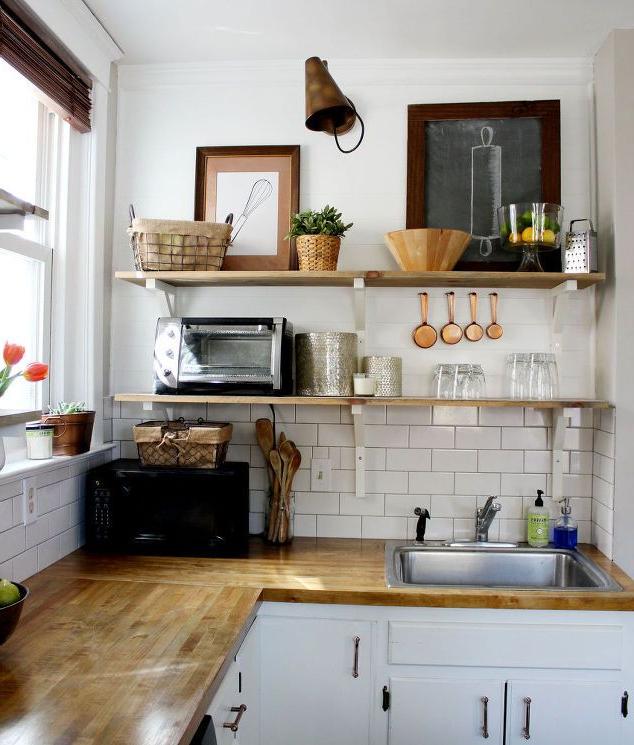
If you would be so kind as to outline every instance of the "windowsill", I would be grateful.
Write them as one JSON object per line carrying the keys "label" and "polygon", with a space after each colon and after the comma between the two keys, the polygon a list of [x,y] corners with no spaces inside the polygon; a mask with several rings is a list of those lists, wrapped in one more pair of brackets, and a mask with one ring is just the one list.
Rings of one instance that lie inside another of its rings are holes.
{"label": "windowsill", "polygon": [[78,462],[91,457],[97,454],[110,451],[116,447],[116,443],[106,443],[93,446],[90,451],[79,455],[69,456],[56,456],[50,459],[42,460],[35,460],[23,459],[8,463],[5,466],[0,472],[0,484],[13,481],[23,476],[30,476],[40,472],[51,470],[66,465]]}
{"label": "windowsill", "polygon": [[0,427],[18,424],[22,424],[31,421],[40,419],[42,414],[41,409],[30,411],[6,409],[0,409]]}

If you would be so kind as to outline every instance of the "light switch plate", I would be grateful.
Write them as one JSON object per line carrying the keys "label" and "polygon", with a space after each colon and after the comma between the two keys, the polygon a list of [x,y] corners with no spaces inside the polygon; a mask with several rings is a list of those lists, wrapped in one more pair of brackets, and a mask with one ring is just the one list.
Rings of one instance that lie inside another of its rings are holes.
{"label": "light switch plate", "polygon": [[331,491],[332,477],[332,461],[328,459],[312,459],[311,464],[311,491],[316,492],[326,492]]}
{"label": "light switch plate", "polygon": [[37,491],[37,481],[35,477],[23,479],[23,497],[24,501],[23,506],[24,524],[27,525],[36,521],[38,516]]}

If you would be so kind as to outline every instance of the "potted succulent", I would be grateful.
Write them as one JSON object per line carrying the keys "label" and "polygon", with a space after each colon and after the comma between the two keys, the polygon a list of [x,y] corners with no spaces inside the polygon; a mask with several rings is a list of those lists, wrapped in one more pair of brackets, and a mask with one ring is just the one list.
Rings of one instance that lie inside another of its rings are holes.
{"label": "potted succulent", "polygon": [[298,256],[299,270],[306,271],[333,271],[337,269],[337,261],[340,248],[341,238],[354,223],[346,224],[341,220],[341,213],[334,207],[327,205],[320,211],[307,210],[294,215],[291,219],[291,227],[287,238],[296,238],[296,247]]}
{"label": "potted succulent", "polygon": [[49,409],[49,414],[42,414],[42,422],[55,425],[53,444],[53,455],[77,455],[88,451],[90,447],[95,416],[95,411],[87,410],[84,402],[62,402],[56,406]]}

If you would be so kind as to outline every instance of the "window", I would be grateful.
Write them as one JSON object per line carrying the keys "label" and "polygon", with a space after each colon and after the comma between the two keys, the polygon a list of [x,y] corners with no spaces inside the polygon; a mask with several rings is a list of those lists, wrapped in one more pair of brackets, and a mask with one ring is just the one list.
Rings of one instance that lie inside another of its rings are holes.
{"label": "window", "polygon": [[[26,346],[24,363],[37,360],[48,362],[50,354],[52,265],[60,190],[62,163],[68,137],[68,127],[37,88],[0,58],[0,93],[2,104],[0,119],[0,188],[23,200],[48,210],[49,220],[26,216],[22,229],[0,217],[0,346],[8,341]],[[33,385],[18,379],[0,400],[0,409],[37,410],[48,402],[48,383]]]}

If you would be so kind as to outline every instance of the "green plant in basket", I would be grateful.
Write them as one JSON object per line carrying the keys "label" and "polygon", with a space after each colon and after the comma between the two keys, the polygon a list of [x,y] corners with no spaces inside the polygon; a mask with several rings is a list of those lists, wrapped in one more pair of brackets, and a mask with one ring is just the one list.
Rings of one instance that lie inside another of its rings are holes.
{"label": "green plant in basket", "polygon": [[307,210],[303,211],[292,216],[290,229],[287,238],[295,238],[304,235],[325,235],[341,237],[352,227],[353,223],[345,224],[341,219],[342,213],[338,212],[336,208],[326,205],[321,211]]}

